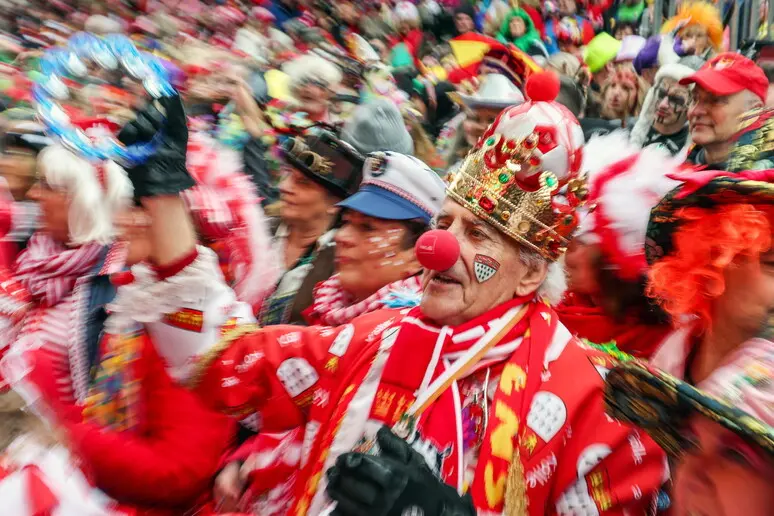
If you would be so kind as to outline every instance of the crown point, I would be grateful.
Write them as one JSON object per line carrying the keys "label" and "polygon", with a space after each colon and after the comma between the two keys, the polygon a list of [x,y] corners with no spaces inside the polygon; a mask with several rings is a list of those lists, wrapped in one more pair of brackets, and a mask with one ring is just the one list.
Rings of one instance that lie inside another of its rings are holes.
{"label": "crown point", "polygon": [[557,98],[560,88],[560,83],[558,75],[552,71],[545,71],[540,73],[533,74],[526,80],[525,90],[527,97],[533,102],[549,102],[553,101]]}

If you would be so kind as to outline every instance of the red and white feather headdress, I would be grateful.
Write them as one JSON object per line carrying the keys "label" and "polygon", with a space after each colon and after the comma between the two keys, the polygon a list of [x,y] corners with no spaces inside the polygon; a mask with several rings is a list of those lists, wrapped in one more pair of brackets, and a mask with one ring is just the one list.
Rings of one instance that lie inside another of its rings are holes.
{"label": "red and white feather headdress", "polygon": [[588,203],[589,211],[582,221],[576,238],[583,238],[586,242],[599,244],[602,254],[610,264],[616,266],[619,278],[636,281],[647,269],[644,251],[645,237],[651,209],[671,190],[680,184],[669,176],[683,167],[680,159],[670,156],[667,151],[653,146],[641,149],[635,144],[630,143],[625,132],[618,131],[604,136],[592,138],[584,148],[584,158],[582,168],[588,175],[589,189]]}

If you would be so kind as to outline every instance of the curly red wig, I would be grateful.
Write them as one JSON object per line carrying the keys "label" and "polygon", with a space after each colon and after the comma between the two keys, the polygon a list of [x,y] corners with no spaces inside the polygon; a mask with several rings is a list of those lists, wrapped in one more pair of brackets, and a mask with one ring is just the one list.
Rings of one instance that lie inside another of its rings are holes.
{"label": "curly red wig", "polygon": [[691,207],[678,210],[677,215],[684,221],[674,236],[675,252],[654,264],[649,272],[648,295],[658,300],[666,312],[672,316],[697,315],[704,330],[709,329],[712,321],[711,312],[713,301],[725,292],[724,270],[738,257],[745,257],[757,260],[759,256],[769,250],[772,242],[771,231],[774,213],[761,210],[749,204],[734,204],[716,207],[712,210]]}

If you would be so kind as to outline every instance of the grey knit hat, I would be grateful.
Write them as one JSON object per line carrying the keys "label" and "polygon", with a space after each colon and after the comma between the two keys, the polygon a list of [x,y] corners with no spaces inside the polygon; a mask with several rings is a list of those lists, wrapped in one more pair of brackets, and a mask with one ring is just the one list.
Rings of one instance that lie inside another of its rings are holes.
{"label": "grey knit hat", "polygon": [[391,101],[384,99],[374,99],[357,107],[343,128],[341,134],[341,139],[351,145],[363,155],[381,151],[390,151],[408,155],[412,155],[414,150],[413,141],[406,127],[402,116],[398,108]]}

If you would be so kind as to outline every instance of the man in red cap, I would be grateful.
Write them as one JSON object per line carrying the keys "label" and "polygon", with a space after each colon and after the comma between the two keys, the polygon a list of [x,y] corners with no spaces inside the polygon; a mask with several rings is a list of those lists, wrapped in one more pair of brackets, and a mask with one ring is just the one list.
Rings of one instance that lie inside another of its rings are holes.
{"label": "man in red cap", "polygon": [[690,136],[694,145],[687,157],[688,162],[708,169],[725,170],[725,165],[741,115],[749,110],[763,106],[767,97],[768,81],[764,72],[751,60],[735,53],[721,53],[709,61],[698,71],[692,75],[681,80],[680,85],[695,84],[692,101],[688,113]]}

